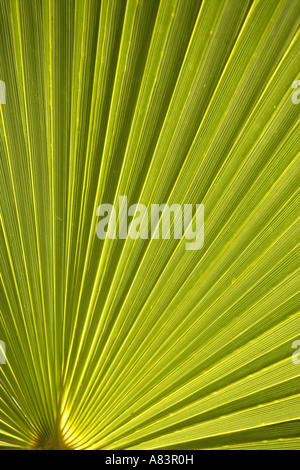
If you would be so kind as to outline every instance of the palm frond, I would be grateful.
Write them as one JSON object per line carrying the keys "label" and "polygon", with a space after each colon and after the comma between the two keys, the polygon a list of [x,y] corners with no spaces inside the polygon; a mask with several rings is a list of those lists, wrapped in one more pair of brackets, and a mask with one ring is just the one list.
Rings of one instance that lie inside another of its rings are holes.
{"label": "palm frond", "polygon": [[[0,78],[2,83],[0,115],[0,340],[6,344],[6,363],[0,366],[0,448],[141,449],[300,449],[300,366],[292,362],[293,342],[300,337],[299,292],[299,106],[292,102],[293,82],[299,78],[300,48],[300,2],[296,0],[0,0]],[[186,251],[185,239],[97,239],[97,207],[104,202],[118,207],[119,197],[126,195],[130,204],[203,204],[205,209],[205,241],[202,250]]]}

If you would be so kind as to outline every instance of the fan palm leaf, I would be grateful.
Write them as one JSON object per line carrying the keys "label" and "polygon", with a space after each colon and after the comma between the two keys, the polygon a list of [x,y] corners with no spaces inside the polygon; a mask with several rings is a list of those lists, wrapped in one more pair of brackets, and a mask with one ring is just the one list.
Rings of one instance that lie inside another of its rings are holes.
{"label": "fan palm leaf", "polygon": [[[1,89],[0,124],[0,337],[5,363],[0,366],[0,447],[6,449],[300,449],[300,364],[292,359],[293,345],[300,335],[299,296],[299,107],[292,98],[294,82],[299,78],[300,48],[300,2],[293,0],[0,0],[0,78],[5,87]],[[104,202],[118,208],[120,195],[133,204],[205,204],[205,241],[201,250],[186,250],[186,239],[99,239],[96,235],[97,207]]]}

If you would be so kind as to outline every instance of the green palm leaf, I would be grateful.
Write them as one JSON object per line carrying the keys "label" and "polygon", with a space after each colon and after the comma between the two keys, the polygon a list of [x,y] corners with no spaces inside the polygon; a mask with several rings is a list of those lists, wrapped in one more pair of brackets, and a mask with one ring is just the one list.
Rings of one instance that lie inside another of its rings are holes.
{"label": "green palm leaf", "polygon": [[[0,339],[6,347],[6,364],[0,365],[0,444],[1,448],[142,449],[300,449],[300,366],[292,361],[293,342],[299,338],[300,319],[299,312],[299,106],[292,102],[293,84],[299,77],[300,49],[300,2],[296,0],[0,0],[0,79],[5,85],[5,103],[0,108]],[[102,202],[117,205],[121,195],[127,195],[129,204],[205,204],[205,243],[201,250],[186,251],[186,240],[98,239],[96,209]]]}

